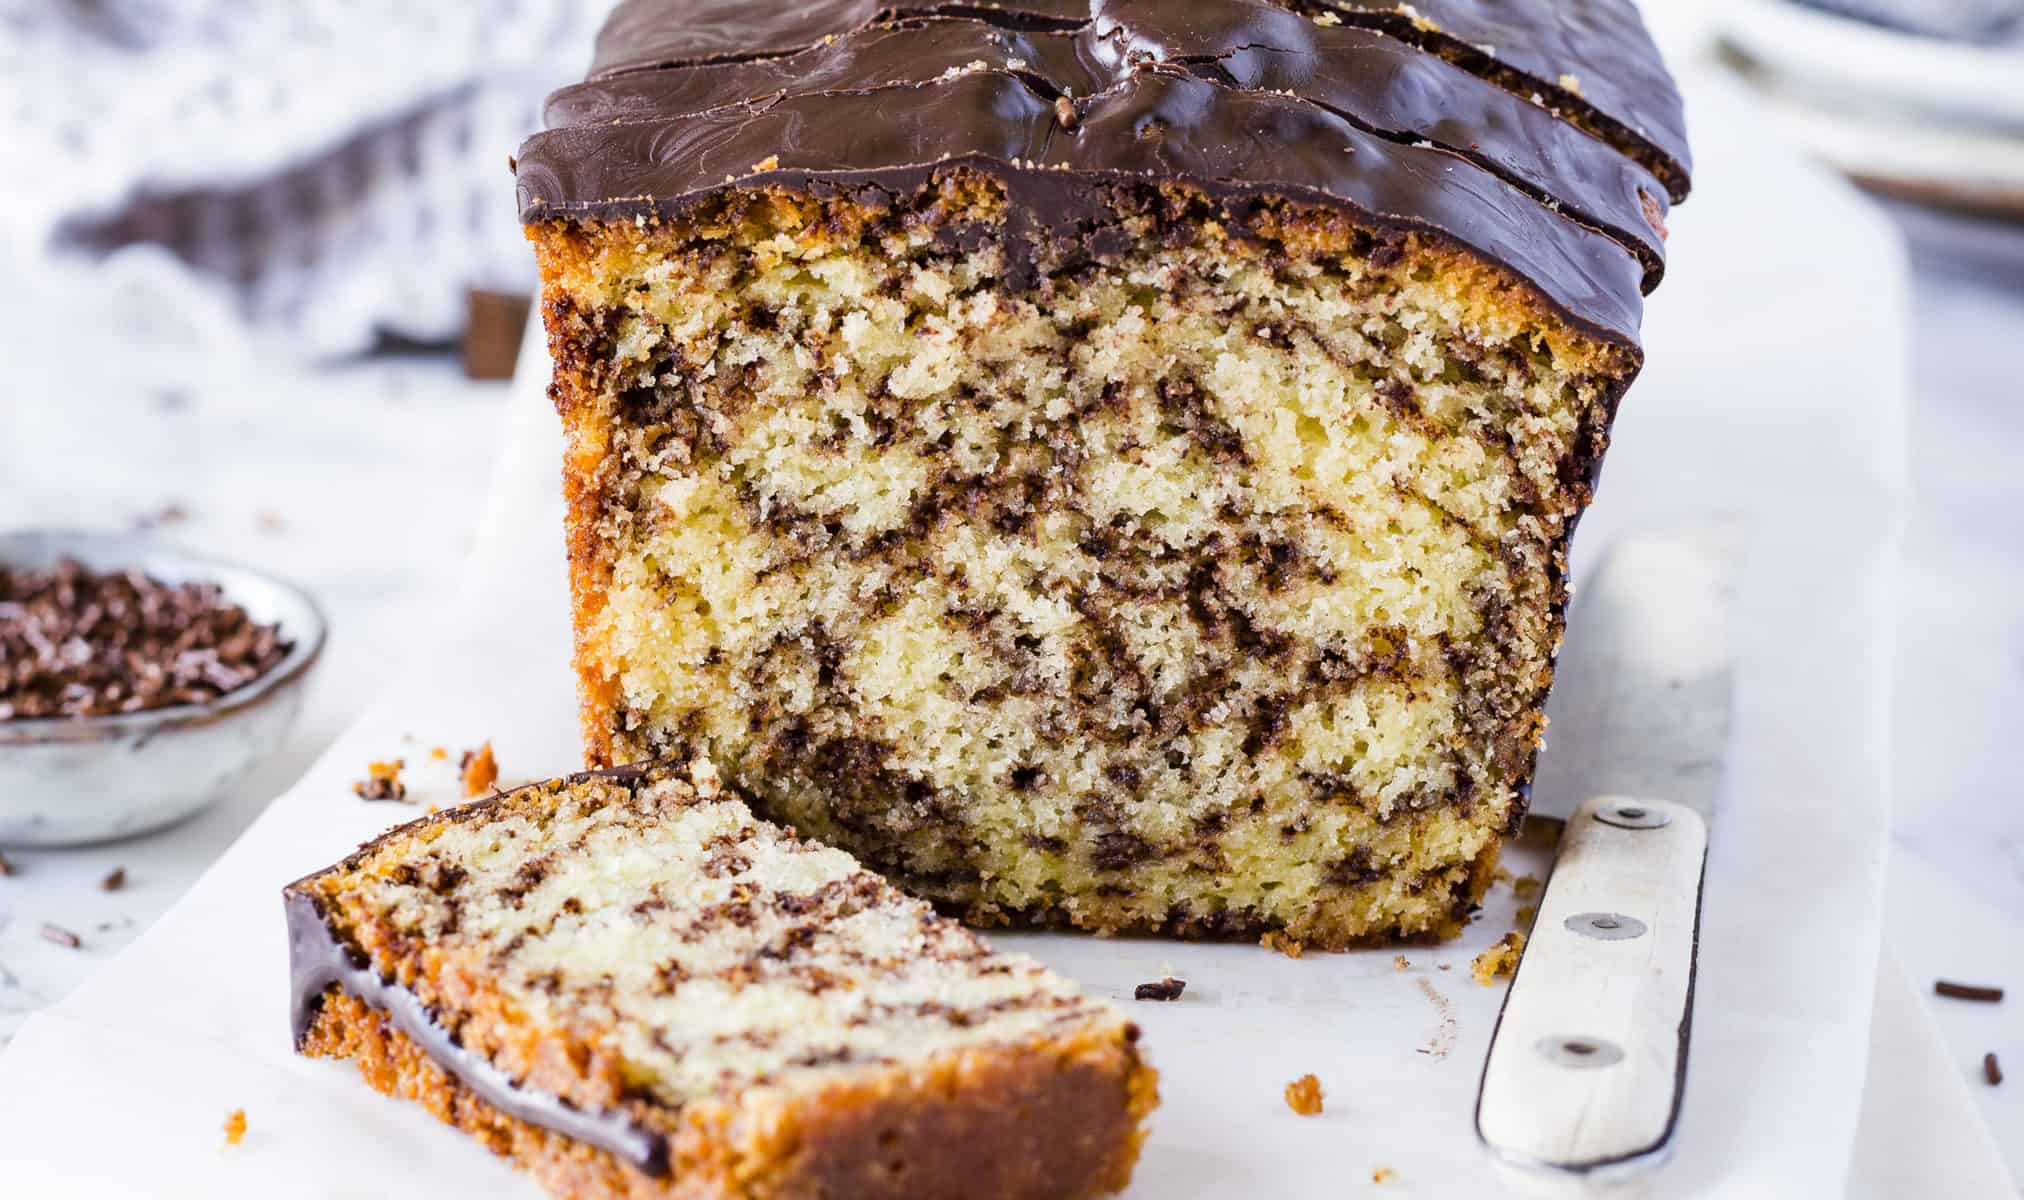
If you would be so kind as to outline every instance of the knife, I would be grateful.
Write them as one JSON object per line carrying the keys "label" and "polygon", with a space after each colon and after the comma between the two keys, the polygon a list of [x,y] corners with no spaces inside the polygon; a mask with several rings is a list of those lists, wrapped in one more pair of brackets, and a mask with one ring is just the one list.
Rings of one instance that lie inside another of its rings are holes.
{"label": "knife", "polygon": [[1480,1085],[1475,1121],[1479,1139],[1525,1190],[1567,1192],[1632,1182],[1668,1160],[1672,1149],[1686,1081],[1707,831],[1721,785],[1730,714],[1732,653],[1727,626],[1745,528],[1725,517],[1637,533],[1618,540],[1573,604],[1549,709],[1551,745],[1537,773],[1532,812],[1567,821],[1530,937],[1500,1011]]}

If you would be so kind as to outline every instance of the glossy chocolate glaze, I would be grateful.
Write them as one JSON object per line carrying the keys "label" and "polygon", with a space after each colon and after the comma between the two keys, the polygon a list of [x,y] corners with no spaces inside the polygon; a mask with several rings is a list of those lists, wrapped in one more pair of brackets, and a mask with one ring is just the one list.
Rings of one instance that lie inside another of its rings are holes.
{"label": "glossy chocolate glaze", "polygon": [[1135,22],[1154,9],[1187,23],[1230,29],[1242,43],[1272,45],[1268,33],[1280,13],[1294,12],[1388,33],[1431,50],[1528,97],[1536,92],[1545,105],[1605,128],[1614,140],[1665,179],[1676,200],[1686,197],[1691,169],[1681,100],[1632,0],[1210,0],[846,0],[801,0],[792,4],[753,3],[749,0],[623,0],[601,33],[590,75],[594,80],[641,69],[752,60],[787,54],[869,25],[920,16],[962,17],[1022,31],[1071,30],[1091,22],[1110,29]]}
{"label": "glossy chocolate glaze", "polygon": [[1283,10],[1248,11],[1246,20],[1209,20],[1153,0],[1122,0],[1107,7],[1107,18],[1072,32],[1020,32],[969,20],[930,18],[858,29],[826,45],[778,58],[625,73],[561,90],[549,99],[545,119],[551,128],[678,117],[737,105],[760,106],[788,97],[858,95],[897,85],[922,85],[978,64],[1015,73],[1045,98],[1095,96],[1130,77],[1137,63],[1155,61],[1252,92],[1296,95],[1378,136],[1410,146],[1427,143],[1463,158],[1615,238],[1645,263],[1645,290],[1656,286],[1664,264],[1664,240],[1656,226],[1667,210],[1666,188],[1648,169],[1544,109],[1395,38],[1349,26],[1322,26]]}
{"label": "glossy chocolate glaze", "polygon": [[1077,109],[1073,128],[1063,129],[1057,106],[1010,72],[980,71],[930,85],[885,89],[868,98],[877,119],[829,94],[788,98],[760,109],[737,107],[661,122],[579,126],[535,135],[518,162],[522,215],[529,221],[568,216],[621,217],[644,211],[677,212],[728,187],[778,186],[893,205],[948,168],[967,167],[1003,179],[1013,199],[1010,233],[1084,239],[1114,221],[1113,187],[1171,180],[1190,182],[1216,197],[1235,223],[1250,204],[1276,196],[1349,209],[1380,229],[1421,231],[1505,263],[1580,326],[1628,346],[1635,345],[1642,307],[1643,264],[1608,235],[1581,225],[1452,154],[1385,141],[1318,107],[1211,83],[1174,68],[1151,67]]}
{"label": "glossy chocolate glaze", "polygon": [[[335,986],[384,1013],[389,1021],[433,1060],[491,1106],[509,1115],[606,1151],[645,1173],[664,1176],[668,1169],[666,1138],[617,1112],[592,1112],[574,1107],[555,1095],[521,1085],[483,1056],[462,1047],[455,1034],[438,1023],[428,1006],[410,990],[374,971],[364,955],[343,943],[329,926],[315,898],[296,883],[283,891],[290,950],[292,1031],[299,1050],[330,986]],[[590,773],[620,779],[638,778],[636,769]],[[367,853],[377,841],[358,852]]]}
{"label": "glossy chocolate glaze", "polygon": [[[731,188],[770,186],[893,206],[947,168],[972,168],[1001,180],[1013,205],[1005,235],[1087,241],[1114,218],[1117,187],[1172,182],[1202,190],[1234,213],[1272,196],[1337,207],[1383,231],[1420,231],[1508,266],[1580,327],[1635,346],[1645,292],[1660,279],[1667,191],[1683,192],[1684,165],[1658,154],[1649,165],[1561,118],[1559,96],[1514,94],[1509,53],[1496,71],[1455,65],[1466,57],[1396,12],[1333,7],[1318,24],[1310,1],[1018,0],[1003,4],[826,0],[788,6],[724,0],[624,3],[603,32],[592,80],[551,98],[548,130],[527,141],[516,163],[523,220],[671,215]],[[1515,35],[1528,19],[1555,53],[1606,41],[1658,73],[1651,87],[1678,102],[1630,6],[1614,0],[1557,5],[1502,0],[1498,11],[1528,12],[1479,25]],[[1456,15],[1479,6],[1449,2]]]}

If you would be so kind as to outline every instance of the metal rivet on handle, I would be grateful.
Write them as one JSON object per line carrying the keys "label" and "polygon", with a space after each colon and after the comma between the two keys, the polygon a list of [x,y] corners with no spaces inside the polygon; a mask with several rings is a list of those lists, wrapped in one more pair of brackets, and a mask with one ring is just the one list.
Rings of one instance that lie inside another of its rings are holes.
{"label": "metal rivet on handle", "polygon": [[1606,1067],[1621,1061],[1624,1057],[1623,1049],[1604,1039],[1582,1035],[1565,1035],[1543,1038],[1535,1045],[1542,1056],[1557,1065],[1575,1069],[1592,1069]]}
{"label": "metal rivet on handle", "polygon": [[1627,940],[1642,936],[1648,931],[1648,926],[1638,919],[1624,914],[1600,912],[1584,912],[1568,917],[1564,922],[1564,927],[1574,933],[1601,940]]}
{"label": "metal rivet on handle", "polygon": [[1640,830],[1660,828],[1670,824],[1670,815],[1662,810],[1635,802],[1625,801],[1611,804],[1595,810],[1595,819],[1603,823],[1626,829]]}

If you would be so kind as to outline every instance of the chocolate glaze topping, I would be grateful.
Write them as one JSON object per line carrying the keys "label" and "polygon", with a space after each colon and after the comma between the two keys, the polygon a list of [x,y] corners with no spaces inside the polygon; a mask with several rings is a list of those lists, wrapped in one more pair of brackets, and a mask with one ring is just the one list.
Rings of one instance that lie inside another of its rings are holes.
{"label": "chocolate glaze topping", "polygon": [[[1110,220],[1116,186],[1176,180],[1239,210],[1271,195],[1336,206],[1388,231],[1417,230],[1469,248],[1513,269],[1580,326],[1634,345],[1643,302],[1662,271],[1666,196],[1685,193],[1684,154],[1611,135],[1608,124],[1677,133],[1677,97],[1628,0],[1450,0],[1422,6],[1418,22],[1393,9],[1304,0],[1013,0],[1007,4],[838,0],[775,6],[737,0],[627,0],[602,33],[591,80],[551,98],[546,131],[527,141],[516,163],[523,220],[675,213],[732,187],[775,186],[878,204],[895,202],[952,166],[999,178],[1014,202],[1010,233],[1085,239]],[[1654,111],[1613,103],[1609,119],[1574,120],[1606,101],[1605,66]],[[1427,22],[1448,30],[1488,30],[1503,38],[1496,56],[1453,48]],[[1519,74],[1561,54],[1570,88]]]}
{"label": "chocolate glaze topping", "polygon": [[1244,22],[1178,14],[1158,0],[1120,0],[1108,6],[1105,22],[1092,21],[1075,32],[1022,33],[966,19],[916,19],[852,31],[823,46],[779,58],[627,73],[566,88],[550,98],[545,115],[550,128],[682,116],[735,105],[760,106],[791,96],[855,97],[893,85],[923,85],[979,64],[1018,75],[1044,98],[1096,96],[1128,77],[1139,62],[1168,63],[1198,77],[1254,92],[1295,95],[1378,136],[1410,146],[1430,144],[1460,157],[1613,236],[1646,265],[1645,291],[1657,286],[1665,244],[1654,224],[1666,213],[1666,188],[1644,166],[1528,101],[1396,39],[1360,28],[1320,26],[1290,11],[1244,9]]}
{"label": "chocolate glaze topping", "polygon": [[1426,49],[1601,131],[1664,178],[1676,201],[1684,198],[1691,182],[1681,100],[1632,0],[1278,0],[889,0],[805,0],[792,4],[761,4],[743,0],[623,0],[599,35],[590,78],[603,79],[636,70],[758,60],[786,55],[868,26],[921,16],[963,17],[1015,32],[1069,31],[1093,24],[1108,34],[1163,10],[1169,20],[1226,33],[1226,46],[1280,46],[1272,37],[1286,28],[1277,19],[1289,12],[1383,32]]}

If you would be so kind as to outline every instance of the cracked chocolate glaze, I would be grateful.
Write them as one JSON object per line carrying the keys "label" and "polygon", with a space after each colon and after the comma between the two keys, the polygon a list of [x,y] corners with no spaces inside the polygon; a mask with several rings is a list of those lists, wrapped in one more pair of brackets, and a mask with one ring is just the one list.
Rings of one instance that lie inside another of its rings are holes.
{"label": "cracked chocolate glaze", "polygon": [[778,187],[890,206],[950,168],[972,168],[1003,181],[1010,196],[1009,234],[1081,240],[1117,220],[1107,193],[1118,185],[1173,180],[1215,196],[1234,224],[1255,204],[1279,197],[1348,209],[1380,230],[1419,231],[1506,265],[1577,325],[1631,348],[1637,344],[1646,266],[1624,246],[1454,154],[1385,140],[1318,106],[1204,80],[1174,66],[1137,66],[1125,80],[1099,96],[1071,103],[1072,116],[1018,75],[986,68],[927,85],[887,87],[850,104],[829,93],[785,98],[763,106],[738,106],[672,119],[582,125],[534,135],[517,161],[521,214],[529,222],[559,217],[621,218],[645,212],[677,213],[728,188]]}
{"label": "cracked chocolate glaze", "polygon": [[[357,951],[343,944],[327,924],[315,899],[294,884],[283,891],[290,950],[292,1032],[296,1048],[301,1047],[328,989],[333,985],[379,1010],[429,1057],[487,1103],[510,1116],[604,1150],[645,1173],[658,1176],[668,1172],[666,1138],[617,1112],[586,1112],[549,1093],[525,1087],[482,1056],[463,1047],[452,1032],[440,1025],[424,1002],[406,987],[382,978]],[[631,778],[639,772],[625,769],[593,774]]]}
{"label": "cracked chocolate glaze", "polygon": [[1130,25],[1159,13],[1194,28],[1225,30],[1228,45],[1274,46],[1275,18],[1289,11],[1328,23],[1377,30],[1454,62],[1460,67],[1592,128],[1662,177],[1675,200],[1684,199],[1691,181],[1682,102],[1632,0],[1279,0],[811,0],[789,5],[754,4],[747,0],[624,0],[599,36],[590,78],[603,79],[633,71],[778,58],[871,25],[922,16],[960,17],[1017,32],[1070,31],[1090,24],[1131,37]]}
{"label": "cracked chocolate glaze", "polygon": [[855,30],[827,44],[779,58],[626,73],[565,88],[549,99],[545,120],[551,128],[678,117],[733,106],[763,106],[791,96],[859,97],[884,87],[930,85],[950,73],[990,66],[1018,76],[1046,98],[1092,98],[1129,77],[1138,64],[1156,62],[1251,92],[1296,97],[1383,138],[1409,147],[1423,144],[1457,155],[1576,219],[1609,234],[1644,263],[1646,291],[1657,285],[1664,263],[1665,186],[1644,166],[1540,107],[1397,39],[1353,26],[1321,26],[1288,10],[1246,10],[1243,22],[1177,12],[1155,0],[1125,0],[1074,33],[1015,31],[972,20],[928,17]]}

